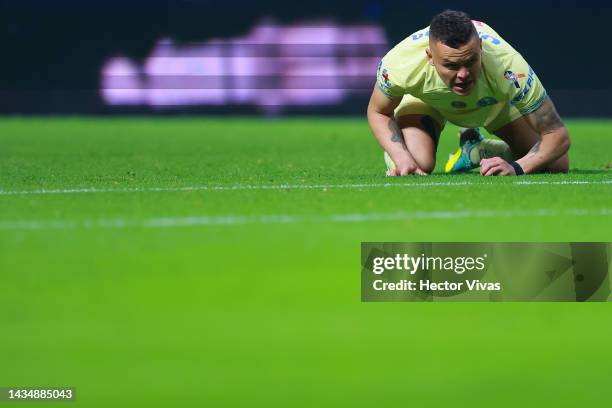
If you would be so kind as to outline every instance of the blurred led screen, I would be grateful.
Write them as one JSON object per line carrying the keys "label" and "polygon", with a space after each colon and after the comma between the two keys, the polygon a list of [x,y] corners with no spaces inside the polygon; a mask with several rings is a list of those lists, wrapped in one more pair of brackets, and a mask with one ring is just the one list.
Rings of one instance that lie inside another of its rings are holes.
{"label": "blurred led screen", "polygon": [[117,55],[107,60],[102,67],[100,91],[105,104],[113,106],[146,106],[158,109],[169,109],[188,106],[232,106],[245,105],[256,106],[265,112],[276,112],[287,106],[305,106],[338,105],[355,94],[368,94],[374,85],[377,64],[389,47],[383,28],[375,24],[341,25],[329,20],[282,25],[264,21],[256,25],[244,36],[226,39],[213,38],[202,42],[181,44],[167,38],[159,40],[145,60],[140,63],[125,55]]}

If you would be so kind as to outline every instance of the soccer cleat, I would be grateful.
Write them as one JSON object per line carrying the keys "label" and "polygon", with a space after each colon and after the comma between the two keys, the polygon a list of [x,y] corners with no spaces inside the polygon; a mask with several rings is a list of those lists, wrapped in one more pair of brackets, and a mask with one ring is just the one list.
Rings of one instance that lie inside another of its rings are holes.
{"label": "soccer cleat", "polygon": [[478,128],[462,128],[459,133],[460,138],[459,142],[460,146],[456,153],[450,156],[445,166],[445,172],[448,173],[467,171],[479,167],[479,163],[474,163],[471,159],[473,149],[478,147],[478,145],[485,139],[480,133]]}

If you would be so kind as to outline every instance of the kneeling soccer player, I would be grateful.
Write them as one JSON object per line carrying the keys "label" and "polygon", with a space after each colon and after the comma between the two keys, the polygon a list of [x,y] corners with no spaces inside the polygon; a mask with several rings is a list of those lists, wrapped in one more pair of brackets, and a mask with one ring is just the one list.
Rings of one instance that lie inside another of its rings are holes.
{"label": "kneeling soccer player", "polygon": [[[388,52],[379,64],[375,86],[367,110],[368,120],[373,133],[384,150],[389,176],[401,176],[409,174],[427,174],[433,172],[439,135],[447,120],[461,127],[460,134],[460,148],[449,160],[445,167],[446,172],[470,170],[479,166],[482,175],[518,175],[537,172],[567,172],[569,164],[568,151],[570,144],[568,132],[536,74],[519,53],[486,24],[472,20],[466,13],[448,10],[435,16],[428,27],[412,34]],[[478,127],[483,127],[502,140],[484,139]]]}

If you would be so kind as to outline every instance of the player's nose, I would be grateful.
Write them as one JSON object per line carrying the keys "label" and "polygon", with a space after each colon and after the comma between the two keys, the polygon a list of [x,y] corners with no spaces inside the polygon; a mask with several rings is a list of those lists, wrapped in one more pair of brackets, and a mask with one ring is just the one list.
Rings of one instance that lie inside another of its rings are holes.
{"label": "player's nose", "polygon": [[457,78],[462,81],[466,80],[468,79],[470,75],[469,70],[465,67],[461,67],[457,73]]}

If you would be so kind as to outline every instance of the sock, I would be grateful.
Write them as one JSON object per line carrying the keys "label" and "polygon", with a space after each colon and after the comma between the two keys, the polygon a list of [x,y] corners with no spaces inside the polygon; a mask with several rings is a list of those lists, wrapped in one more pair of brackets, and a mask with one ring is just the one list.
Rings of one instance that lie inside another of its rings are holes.
{"label": "sock", "polygon": [[470,161],[474,164],[478,165],[481,159],[496,157],[500,157],[509,162],[515,160],[508,145],[503,140],[484,139],[479,145],[470,152]]}

